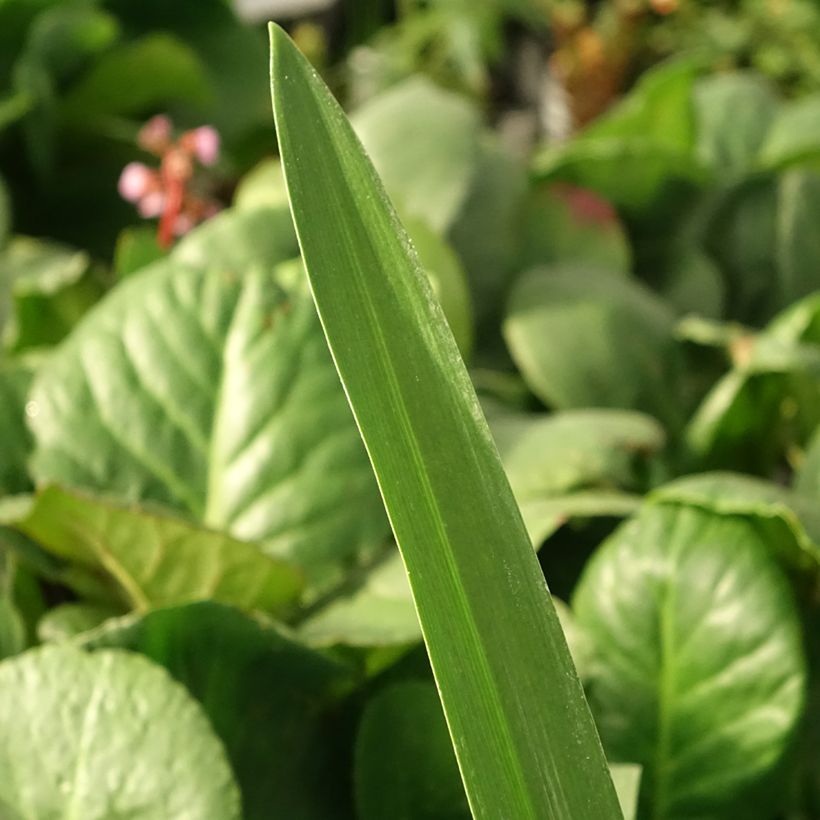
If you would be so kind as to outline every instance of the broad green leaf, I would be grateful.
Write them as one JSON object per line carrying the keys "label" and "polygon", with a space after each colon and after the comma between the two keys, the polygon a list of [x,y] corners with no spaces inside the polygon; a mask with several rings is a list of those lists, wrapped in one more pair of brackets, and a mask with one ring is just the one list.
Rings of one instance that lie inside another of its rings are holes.
{"label": "broad green leaf", "polygon": [[0,292],[6,288],[10,298],[9,311],[5,325],[0,315],[0,339],[7,348],[20,349],[54,344],[64,337],[83,314],[101,294],[101,286],[82,279],[89,267],[89,254],[57,243],[16,235],[0,253]]}
{"label": "broad green leaf", "polygon": [[805,442],[820,421],[820,351],[809,345],[800,345],[781,340],[772,333],[744,339],[735,344],[736,365],[708,393],[690,421],[686,431],[686,440],[696,463],[702,469],[731,469],[767,475],[790,449]]}
{"label": "broad green leaf", "polygon": [[680,247],[671,246],[669,257],[661,267],[656,287],[666,302],[675,309],[678,314],[718,319],[724,315],[726,299],[726,287],[720,270],[711,257],[698,247],[687,244]]}
{"label": "broad green leaf", "polygon": [[302,640],[314,646],[332,646],[337,644],[369,648],[398,646],[419,642],[422,636],[418,618],[402,560],[397,550],[393,549],[383,560],[368,571],[358,583],[348,583],[348,588],[314,612],[298,626],[297,633]]}
{"label": "broad green leaf", "polygon": [[472,816],[468,806],[441,706],[435,687],[431,682],[414,681],[395,684],[381,691],[367,703],[356,739],[354,779],[358,818],[364,820],[470,820]]}
{"label": "broad green leaf", "polygon": [[661,426],[652,418],[636,412],[600,409],[587,409],[545,414],[511,414],[494,418],[490,424],[506,473],[519,503],[541,497],[552,496],[572,490],[592,487],[634,489],[641,485],[641,469],[649,458],[663,447],[666,437]]}
{"label": "broad green leaf", "polygon": [[179,519],[131,506],[120,506],[95,498],[53,486],[41,491],[26,518],[16,527],[58,557],[108,579],[123,604],[139,610],[207,598],[251,609],[279,612],[297,597],[301,589],[301,576],[293,567],[263,554],[258,547]]}
{"label": "broad green leaf", "polygon": [[121,610],[98,604],[78,603],[74,602],[59,605],[48,610],[37,624],[37,637],[41,643],[66,641],[100,626],[106,620],[122,614]]}
{"label": "broad green leaf", "polygon": [[370,468],[332,365],[303,275],[297,265],[272,270],[282,256],[296,251],[282,233],[277,211],[264,211],[273,227],[265,230],[255,212],[227,214],[204,225],[181,244],[177,255],[128,278],[100,303],[42,369],[33,388],[34,474],[40,483],[53,482],[104,492],[129,501],[156,501],[182,511],[207,526],[227,531],[237,538],[265,542],[268,553],[291,557],[318,573],[382,538],[386,527]]}
{"label": "broad green leaf", "polygon": [[79,639],[82,645],[97,652],[100,648],[118,647],[146,655],[152,661],[165,667],[198,700],[223,743],[242,792],[243,818],[247,820],[332,820],[349,818],[344,748],[340,745],[341,728],[334,719],[333,710],[340,696],[351,687],[350,672],[343,666],[288,639],[274,628],[228,607],[212,603],[196,603],[110,621]]}
{"label": "broad green leaf", "polygon": [[515,254],[521,207],[527,184],[525,169],[518,158],[511,156],[489,135],[481,135],[475,169],[463,206],[447,234],[463,263],[470,287],[478,329],[497,326],[500,309],[512,275],[516,270]]}
{"label": "broad green leaf", "polygon": [[[88,129],[101,116],[139,115],[169,100],[188,100],[195,103],[207,101],[210,93],[202,64],[193,50],[179,39],[167,33],[156,32],[108,52],[73,86],[62,102],[62,117],[76,128]],[[129,89],[127,94],[122,93],[123,88]]]}
{"label": "broad green leaf", "polygon": [[479,118],[476,110],[464,98],[440,89],[421,76],[404,82],[365,104],[351,118],[357,133],[382,177],[385,186],[401,212],[426,221],[435,230],[444,231],[452,224],[466,198],[475,168],[478,149]]}
{"label": "broad green leaf", "polygon": [[652,496],[659,501],[689,505],[727,516],[740,516],[756,521],[760,534],[779,556],[787,567],[817,571],[820,567],[820,513],[813,499],[771,482],[738,473],[724,472],[712,472],[683,477],[662,486]]}
{"label": "broad green leaf", "polygon": [[313,293],[334,359],[367,447],[407,570],[473,815],[477,818],[619,817],[617,800],[589,713],[538,564],[456,345],[404,232],[350,126],[324,84],[280,28],[271,25],[273,98],[277,134],[294,218]]}
{"label": "broad green leaf", "polygon": [[519,278],[511,293],[504,325],[504,334],[513,357],[532,390],[541,400],[557,409],[584,407],[610,407],[646,411],[667,422],[677,423],[680,413],[676,394],[679,365],[673,315],[666,305],[641,284],[608,271],[577,269],[557,265],[530,269]]}
{"label": "broad green leaf", "polygon": [[517,264],[520,270],[551,263],[568,263],[616,272],[629,273],[632,264],[630,247],[624,229],[611,205],[594,193],[570,185],[538,185],[527,198],[524,209]]}
{"label": "broad green leaf", "polygon": [[292,223],[286,208],[280,206],[276,208],[266,207],[240,211],[233,209],[224,211],[184,238],[174,250],[173,260],[201,269],[221,268],[239,277],[244,276],[251,267],[271,268],[276,264],[296,256],[298,249]]}
{"label": "broad green leaf", "polygon": [[240,181],[236,189],[234,197],[234,208],[242,210],[253,210],[264,207],[271,207],[278,208],[287,206],[287,192],[280,161],[274,158],[264,160],[245,175]]}
{"label": "broad green leaf", "polygon": [[726,308],[729,318],[756,325],[767,320],[783,305],[778,291],[775,258],[778,212],[778,192],[776,180],[766,176],[749,178],[731,189],[709,212],[705,240],[705,248],[719,266],[727,280]]}
{"label": "broad green leaf", "polygon": [[778,187],[777,222],[777,233],[775,255],[780,301],[787,305],[820,289],[820,236],[816,228],[816,215],[820,206],[820,173],[795,169],[786,172],[781,176]]}
{"label": "broad green leaf", "polygon": [[770,126],[778,111],[779,102],[773,89],[765,79],[751,72],[717,73],[701,79],[694,86],[693,100],[696,120],[696,154],[703,164],[710,167],[718,177],[733,177],[745,172],[754,165],[757,154]]}
{"label": "broad green leaf", "polygon": [[118,817],[151,820],[185,817],[194,820],[237,820],[241,817],[238,791],[222,747],[197,703],[159,667],[133,654],[112,650],[91,654],[69,647],[52,646],[34,650],[0,664],[0,808],[4,817],[103,820]]}
{"label": "broad green leaf", "polygon": [[644,767],[639,817],[667,820],[698,817],[772,817],[772,783],[764,796],[754,791],[780,762],[802,713],[806,675],[800,627],[791,592],[784,576],[768,555],[771,549],[753,523],[737,516],[725,516],[686,506],[649,504],[640,515],[620,528],[600,549],[586,569],[573,598],[574,613],[594,652],[586,689],[610,759],[640,763]]}
{"label": "broad green leaf", "polygon": [[817,158],[820,154],[820,94],[813,94],[789,102],[783,105],[780,112],[770,128],[760,152],[759,161],[762,166],[777,169],[793,164]]}
{"label": "broad green leaf", "polygon": [[595,490],[570,492],[552,497],[533,498],[520,503],[521,512],[533,545],[537,548],[570,520],[593,518],[622,518],[634,513],[641,505],[641,496],[617,491]]}
{"label": "broad green leaf", "polygon": [[33,369],[27,361],[0,362],[0,495],[23,493],[32,487],[28,473],[27,461],[32,445],[31,437],[25,425],[25,411],[28,392],[34,373]]}
{"label": "broad green leaf", "polygon": [[535,172],[539,178],[565,181],[593,190],[631,216],[646,216],[679,181],[697,181],[703,176],[694,157],[694,120],[691,94],[696,72],[694,65],[687,62],[678,62],[660,66],[645,74],[630,94],[619,104],[573,139],[561,145],[549,147],[536,157]]}

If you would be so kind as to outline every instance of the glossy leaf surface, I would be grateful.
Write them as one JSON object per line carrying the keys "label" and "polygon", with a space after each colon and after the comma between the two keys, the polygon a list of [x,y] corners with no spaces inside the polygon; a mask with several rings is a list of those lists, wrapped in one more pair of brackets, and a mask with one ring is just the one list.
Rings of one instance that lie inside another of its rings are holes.
{"label": "glossy leaf surface", "polygon": [[[619,817],[616,795],[554,609],[464,366],[412,249],[357,138],[325,86],[281,29],[271,26],[273,97],[277,134],[295,222],[314,297],[337,366],[372,462],[408,573],[473,815],[478,818]],[[457,493],[452,490],[455,475],[461,477]]]}
{"label": "glossy leaf surface", "polygon": [[650,505],[607,540],[587,567],[572,602],[577,621],[589,641],[587,690],[607,752],[612,759],[633,761],[644,765],[640,817],[670,819],[700,817],[767,817],[765,795],[754,791],[783,757],[803,708],[805,672],[801,633],[794,602],[784,576],[768,554],[772,550],[750,520],[679,505]]}
{"label": "glossy leaf surface", "polygon": [[143,658],[120,651],[107,651],[91,654],[73,648],[52,646],[34,650],[0,664],[0,810],[5,817],[101,820],[124,816],[140,820],[166,820],[170,817],[187,817],[193,820],[237,820],[241,816],[238,791],[222,747],[197,703],[161,669]]}

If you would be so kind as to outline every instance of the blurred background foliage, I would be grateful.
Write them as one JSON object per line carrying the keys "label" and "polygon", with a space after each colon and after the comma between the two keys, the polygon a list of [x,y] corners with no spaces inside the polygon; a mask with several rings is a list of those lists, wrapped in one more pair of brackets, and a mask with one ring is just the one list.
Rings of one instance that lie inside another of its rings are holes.
{"label": "blurred background foliage", "polygon": [[[271,803],[292,818],[467,818],[403,569],[302,277],[272,130],[264,20],[281,21],[342,101],[403,219],[471,372],[533,541],[553,592],[574,604],[564,623],[609,751],[645,769],[638,816],[812,819],[820,815],[817,624],[820,460],[820,5],[804,0],[0,0],[0,658],[67,636],[86,648],[127,647],[164,666],[204,704],[236,771],[248,817],[270,817]],[[658,632],[658,578],[681,599],[713,570],[736,579],[725,603],[704,590],[682,622],[735,606],[731,630],[696,651],[721,662],[691,682],[711,693],[693,723],[737,733],[738,768],[720,745],[704,751],[682,730],[680,754],[695,752],[691,768],[670,778],[679,805],[656,805],[650,773],[663,751],[650,720],[631,738],[617,730],[622,712],[653,716],[662,682],[647,673],[639,691],[609,661],[609,579],[623,574],[622,618],[640,625],[626,665],[652,664],[674,650]],[[156,212],[144,219],[117,191],[123,169],[143,162],[164,186],[169,150],[147,150],[143,128],[165,114],[180,135],[210,125],[221,140],[217,162],[185,169],[184,183],[223,210],[168,248],[156,240]],[[241,583],[204,588],[209,561],[228,555],[237,577],[266,579],[255,599]],[[150,532],[167,559],[167,578],[146,573],[131,533]],[[769,709],[776,690],[779,730],[764,737],[735,713]],[[775,646],[779,669],[735,639],[736,621]],[[695,543],[693,563],[677,571],[666,545],[690,542]],[[737,656],[746,677],[720,676],[722,659]],[[384,772],[384,745],[394,748],[402,773]],[[118,581],[125,569],[144,587],[136,597]],[[227,361],[231,389],[213,396]],[[212,419],[221,412],[233,423],[217,430]],[[220,452],[216,432],[239,449]],[[735,567],[736,541],[749,553]]]}

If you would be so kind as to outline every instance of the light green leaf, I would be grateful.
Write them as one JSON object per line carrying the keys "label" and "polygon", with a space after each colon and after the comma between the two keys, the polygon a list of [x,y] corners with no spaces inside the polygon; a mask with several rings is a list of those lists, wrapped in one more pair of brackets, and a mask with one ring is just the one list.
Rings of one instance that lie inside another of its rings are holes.
{"label": "light green leaf", "polygon": [[610,770],[624,816],[624,820],[634,820],[637,816],[639,794],[642,771],[642,767],[636,764],[611,764]]}
{"label": "light green leaf", "polygon": [[586,569],[572,601],[577,620],[590,641],[594,655],[587,690],[610,759],[636,762],[644,766],[640,817],[673,820],[696,817],[770,817],[774,812],[770,803],[777,791],[768,784],[766,795],[754,791],[780,762],[802,713],[806,675],[799,621],[788,584],[768,554],[771,548],[751,521],[684,506],[650,505],[635,519],[622,526],[600,549]]}
{"label": "light green leaf", "polygon": [[359,820],[471,820],[471,815],[460,779],[440,702],[434,685],[426,680],[395,684],[383,690],[370,700],[364,712],[356,740],[354,778],[357,808]]}
{"label": "light green leaf", "polygon": [[584,189],[562,184],[542,185],[532,191],[526,201],[520,233],[520,247],[517,257],[517,267],[521,270],[544,264],[566,263],[628,274],[632,266],[631,251],[624,229],[611,205],[597,195]]}
{"label": "light green leaf", "polygon": [[348,820],[347,769],[339,763],[342,752],[341,727],[335,723],[333,712],[340,698],[352,687],[350,669],[287,638],[274,626],[217,603],[201,602],[113,620],[80,637],[78,643],[95,652],[110,647],[139,652],[163,667],[197,699],[223,743],[242,792],[243,820]]}
{"label": "light green leaf", "polygon": [[625,280],[622,275],[600,270],[577,270],[557,265],[530,269],[519,278],[511,293],[503,329],[511,354],[532,390],[541,400],[557,409],[584,407],[611,407],[646,411],[668,422],[677,423],[680,413],[676,391],[679,366],[673,315],[659,299],[637,281]]}
{"label": "light green leaf", "polygon": [[124,507],[57,487],[49,487],[39,493],[31,511],[16,527],[53,554],[108,579],[123,604],[140,610],[193,600],[209,598],[249,609],[280,611],[296,598],[301,589],[301,576],[293,567],[263,554],[257,546],[237,540],[219,532],[206,530],[187,521],[133,507]]}
{"label": "light green leaf", "polygon": [[820,208],[820,173],[796,169],[788,171],[781,176],[778,187],[777,230],[775,257],[780,300],[782,304],[787,305],[820,289],[820,234],[817,230],[816,214]]}
{"label": "light green leaf", "polygon": [[407,570],[472,811],[475,818],[619,817],[617,800],[589,713],[539,567],[457,348],[406,236],[348,122],[323,83],[280,28],[271,25],[273,98],[277,134],[294,218],[311,285],[328,341],[369,453]]}
{"label": "light green leaf", "polygon": [[777,169],[816,158],[820,155],[820,94],[813,94],[789,102],[783,105],[778,116],[771,126],[760,152],[759,162],[763,167]]}
{"label": "light green leaf", "polygon": [[0,294],[4,290],[8,293],[9,305],[5,323],[0,306],[0,339],[6,347],[18,349],[52,344],[60,340],[98,296],[101,289],[89,283],[84,284],[80,281],[90,265],[87,254],[61,244],[17,235],[0,252]]}
{"label": "light green leaf", "polygon": [[182,243],[177,255],[128,278],[102,301],[41,370],[30,397],[37,411],[32,423],[36,444],[32,468],[39,483],[54,482],[104,492],[131,501],[157,501],[182,511],[208,527],[226,530],[239,539],[265,541],[269,553],[290,557],[319,574],[381,538],[387,528],[369,465],[330,359],[304,278],[298,266],[272,270],[283,254],[294,252],[277,212],[263,211],[273,226],[264,230],[256,212],[227,214],[208,223]]}
{"label": "light green leaf", "polygon": [[452,224],[467,195],[475,168],[478,149],[479,118],[476,110],[464,98],[441,89],[422,77],[415,77],[395,86],[362,106],[352,117],[354,127],[383,180],[386,188],[402,213],[424,220],[435,230],[444,231]]}
{"label": "light green leaf", "polygon": [[820,421],[820,351],[811,346],[785,342],[772,333],[742,340],[736,348],[739,359],[734,368],[711,389],[688,424],[685,438],[700,469],[731,469],[767,475],[790,449],[805,442]]}
{"label": "light green leaf", "polygon": [[37,637],[41,643],[64,641],[68,640],[97,627],[108,619],[122,614],[122,611],[109,606],[104,605],[73,602],[59,605],[48,610],[39,621],[37,625]]}
{"label": "light green leaf", "polygon": [[478,329],[489,326],[494,329],[498,321],[500,309],[512,275],[517,271],[515,257],[522,201],[527,187],[527,177],[522,163],[515,157],[511,156],[489,135],[485,134],[480,138],[474,173],[463,206],[447,234],[463,263],[469,283]]}
{"label": "light green leaf", "polygon": [[341,645],[364,647],[389,647],[415,643],[421,640],[422,635],[406,574],[399,552],[393,549],[384,559],[367,572],[358,584],[351,584],[352,588],[334,597],[303,621],[298,628],[298,636],[311,645],[322,647]]}
{"label": "light green leaf", "polygon": [[236,189],[234,197],[234,208],[241,210],[254,210],[264,207],[282,208],[287,206],[287,192],[280,161],[276,158],[270,158],[262,161],[241,179]]}
{"label": "light green leaf", "polygon": [[700,79],[694,86],[693,102],[695,110],[697,140],[695,148],[698,159],[720,177],[732,177],[746,172],[753,164],[770,126],[778,111],[779,102],[772,88],[764,78],[750,72],[716,73]]}
{"label": "light green leaf", "polygon": [[615,491],[592,490],[566,493],[552,497],[534,498],[521,502],[521,512],[533,545],[537,548],[571,519],[604,517],[621,518],[630,515],[640,507],[641,496]]}
{"label": "light green leaf", "polygon": [[237,820],[240,816],[239,794],[223,750],[201,709],[182,687],[172,681],[165,672],[147,660],[125,652],[109,650],[91,654],[65,646],[36,649],[0,664],[0,808],[6,818],[109,820],[124,816],[137,820],[168,820],[171,816],[196,820]]}
{"label": "light green leaf", "polygon": [[492,419],[490,425],[506,472],[519,503],[539,497],[550,496],[585,487],[602,487],[634,489],[641,484],[640,473],[647,460],[664,446],[665,438],[663,428],[652,418],[635,412],[601,409],[588,409],[545,414],[510,414]]}
{"label": "light green leaf", "polygon": [[668,483],[654,492],[653,499],[697,507],[722,515],[739,516],[756,521],[761,535],[781,558],[787,567],[817,571],[820,567],[820,513],[813,499],[771,482],[738,473],[724,472],[713,472],[687,476]]}

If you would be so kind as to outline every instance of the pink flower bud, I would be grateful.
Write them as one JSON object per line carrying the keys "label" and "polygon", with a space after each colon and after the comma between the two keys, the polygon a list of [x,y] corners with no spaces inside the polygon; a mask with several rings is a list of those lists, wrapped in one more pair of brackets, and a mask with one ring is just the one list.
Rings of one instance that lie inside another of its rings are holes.
{"label": "pink flower bud", "polygon": [[172,124],[170,118],[165,115],[156,115],[146,122],[139,132],[137,138],[138,145],[145,150],[157,154],[161,154],[169,147],[172,135]]}
{"label": "pink flower bud", "polygon": [[191,215],[183,211],[178,216],[174,224],[174,235],[178,237],[187,233],[195,226],[195,220]]}
{"label": "pink flower bud", "polygon": [[218,158],[220,147],[220,137],[216,129],[210,126],[202,126],[189,132],[191,139],[193,153],[201,164],[205,166],[210,166],[214,164]]}
{"label": "pink flower bud", "polygon": [[143,164],[136,162],[131,162],[124,167],[118,182],[118,192],[128,202],[137,202],[149,191],[154,181],[155,172]]}
{"label": "pink flower bud", "polygon": [[140,215],[144,218],[155,218],[161,215],[165,206],[165,198],[164,193],[158,190],[147,192],[137,203],[137,208]]}

